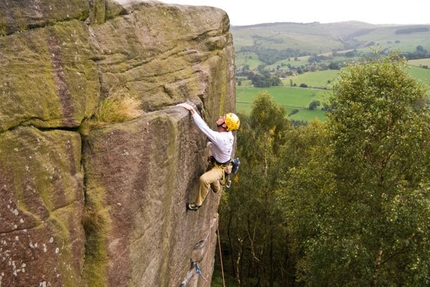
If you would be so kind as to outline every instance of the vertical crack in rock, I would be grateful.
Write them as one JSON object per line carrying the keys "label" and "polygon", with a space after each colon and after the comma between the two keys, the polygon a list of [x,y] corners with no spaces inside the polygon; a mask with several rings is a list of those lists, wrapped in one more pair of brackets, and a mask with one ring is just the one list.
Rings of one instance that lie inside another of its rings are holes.
{"label": "vertical crack in rock", "polygon": [[72,97],[67,85],[67,81],[63,67],[63,64],[61,60],[61,48],[56,37],[52,35],[48,37],[48,45],[51,58],[51,62],[53,71],[53,78],[56,85],[58,95],[62,109],[63,117],[63,125],[66,127],[74,127],[76,124],[73,117],[74,111]]}

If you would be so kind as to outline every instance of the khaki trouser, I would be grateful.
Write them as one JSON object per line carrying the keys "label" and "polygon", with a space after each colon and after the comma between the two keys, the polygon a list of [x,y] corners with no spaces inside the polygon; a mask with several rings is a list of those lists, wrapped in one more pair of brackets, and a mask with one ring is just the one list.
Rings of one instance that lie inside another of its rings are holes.
{"label": "khaki trouser", "polygon": [[199,186],[199,190],[195,204],[198,206],[201,206],[207,195],[209,190],[210,186],[214,192],[219,192],[221,189],[220,180],[223,178],[224,168],[223,166],[219,166],[215,164],[210,164],[208,169],[204,174],[200,176]]}

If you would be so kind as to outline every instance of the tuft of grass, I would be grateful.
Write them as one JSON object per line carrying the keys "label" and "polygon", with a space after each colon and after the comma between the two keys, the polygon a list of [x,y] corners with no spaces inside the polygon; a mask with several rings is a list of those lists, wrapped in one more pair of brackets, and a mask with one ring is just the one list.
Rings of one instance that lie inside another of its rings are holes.
{"label": "tuft of grass", "polygon": [[138,117],[144,112],[140,108],[140,102],[136,99],[129,97],[112,97],[104,99],[93,113],[92,116],[84,120],[81,125],[79,129],[80,133],[84,135],[88,135],[91,130],[101,128],[111,124],[124,122]]}

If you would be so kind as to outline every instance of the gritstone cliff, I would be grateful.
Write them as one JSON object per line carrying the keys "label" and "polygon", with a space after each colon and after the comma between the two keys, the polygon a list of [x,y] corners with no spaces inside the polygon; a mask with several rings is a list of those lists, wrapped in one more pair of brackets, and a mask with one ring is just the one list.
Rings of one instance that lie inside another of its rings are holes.
{"label": "gritstone cliff", "polygon": [[[195,197],[199,176],[206,167],[206,140],[194,125],[188,113],[174,105],[186,101],[193,102],[208,123],[213,123],[220,114],[235,109],[234,54],[227,13],[216,8],[167,5],[156,1],[92,0],[23,0],[0,2],[0,286],[210,286],[214,262],[219,194],[210,193],[199,212],[186,212],[185,203]],[[133,117],[120,118],[119,102],[138,103]],[[97,111],[110,104],[113,108],[108,115],[96,117]],[[202,274],[196,274],[196,262]]]}

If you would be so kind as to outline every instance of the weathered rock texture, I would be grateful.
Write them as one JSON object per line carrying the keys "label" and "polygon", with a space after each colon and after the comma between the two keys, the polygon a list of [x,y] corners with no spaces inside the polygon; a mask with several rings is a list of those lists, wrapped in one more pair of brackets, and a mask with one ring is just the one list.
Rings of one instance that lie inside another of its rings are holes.
{"label": "weathered rock texture", "polygon": [[[186,212],[185,203],[195,198],[199,176],[206,167],[206,139],[195,126],[187,111],[175,106],[182,101],[193,102],[208,123],[214,123],[220,113],[235,110],[234,53],[228,18],[224,11],[215,8],[167,5],[158,2],[113,0],[22,0],[20,1],[0,1],[0,286],[210,286],[216,241],[217,211],[220,195],[211,192],[199,212]],[[81,123],[91,116],[102,100],[111,97],[127,97],[139,100],[144,114],[135,119],[94,129],[84,135],[79,134]],[[196,274],[196,263],[202,274]]]}

